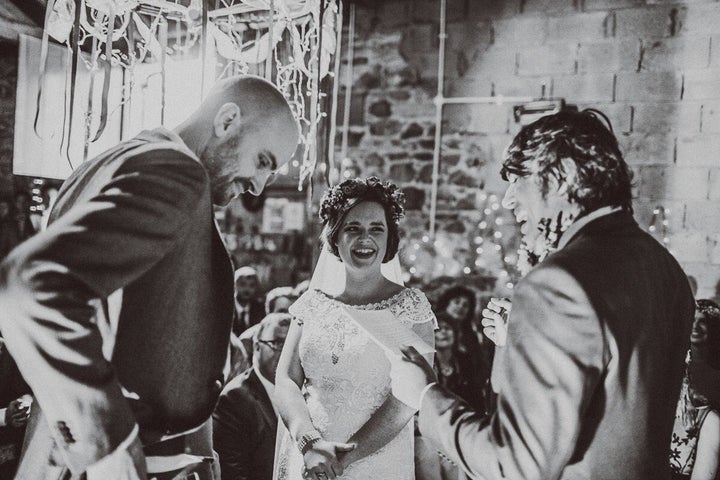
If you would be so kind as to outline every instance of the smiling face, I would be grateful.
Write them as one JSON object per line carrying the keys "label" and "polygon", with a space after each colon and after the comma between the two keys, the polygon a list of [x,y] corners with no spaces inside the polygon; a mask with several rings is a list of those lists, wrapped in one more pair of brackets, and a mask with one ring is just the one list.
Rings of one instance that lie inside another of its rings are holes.
{"label": "smiling face", "polygon": [[469,299],[464,296],[459,296],[450,299],[446,308],[446,312],[456,320],[463,320],[467,317],[470,310],[470,304]]}
{"label": "smiling face", "polygon": [[215,205],[226,205],[234,198],[247,192],[257,196],[261,193],[271,177],[281,167],[288,162],[295,150],[297,143],[297,131],[294,123],[287,121],[278,121],[273,123],[265,131],[257,131],[240,122],[223,136],[214,138],[201,153],[201,160],[206,167],[211,181],[212,200]]}
{"label": "smiling face", "polygon": [[455,333],[452,326],[449,322],[442,320],[438,320],[438,328],[435,332],[435,347],[438,349],[445,349],[450,348],[454,345],[455,341]]}
{"label": "smiling face", "polygon": [[707,342],[708,336],[708,329],[707,320],[704,313],[700,312],[696,312],[691,332],[691,344],[695,346],[699,346],[703,345]]}
{"label": "smiling face", "polygon": [[341,259],[348,268],[360,269],[365,268],[379,268],[385,255],[388,239],[388,229],[385,212],[382,206],[375,202],[368,201],[359,203],[348,212],[341,224],[337,238],[337,248]]}

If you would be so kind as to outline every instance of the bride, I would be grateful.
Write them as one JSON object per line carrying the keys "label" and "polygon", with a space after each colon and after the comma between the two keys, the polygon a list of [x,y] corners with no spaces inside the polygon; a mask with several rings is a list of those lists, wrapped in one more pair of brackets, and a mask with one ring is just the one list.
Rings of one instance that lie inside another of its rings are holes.
{"label": "bride", "polygon": [[[324,222],[323,236],[324,248],[310,288],[289,310],[294,317],[279,363],[276,379],[276,406],[287,430],[278,436],[274,477],[279,480],[318,479],[366,480],[372,478],[391,480],[414,480],[412,409],[390,394],[390,364],[383,350],[346,314],[346,308],[376,311],[387,309],[392,313],[399,329],[411,329],[432,347],[435,318],[423,293],[402,286],[396,257],[399,241],[398,221],[403,214],[403,195],[395,185],[371,177],[366,180],[352,179],[330,189],[322,200],[320,214]],[[396,266],[394,272],[384,274],[389,264]],[[341,275],[331,273],[333,262]]]}

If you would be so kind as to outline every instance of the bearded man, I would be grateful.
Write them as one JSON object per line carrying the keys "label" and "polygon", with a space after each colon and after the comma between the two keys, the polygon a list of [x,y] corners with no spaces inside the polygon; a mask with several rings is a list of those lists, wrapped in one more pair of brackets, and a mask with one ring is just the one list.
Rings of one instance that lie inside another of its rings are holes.
{"label": "bearded man", "polygon": [[514,211],[524,237],[523,250],[531,271],[516,285],[507,326],[507,341],[500,364],[493,370],[493,384],[498,393],[496,413],[485,417],[439,386],[429,365],[411,348],[405,350],[406,359],[393,363],[393,393],[404,402],[419,409],[419,431],[474,478],[631,480],[638,479],[669,479],[668,450],[695,306],[686,275],[666,249],[638,226],[632,216],[631,175],[610,127],[604,124],[598,111],[566,111],[541,118],[521,130],[506,151],[501,174],[509,185],[502,205]]}

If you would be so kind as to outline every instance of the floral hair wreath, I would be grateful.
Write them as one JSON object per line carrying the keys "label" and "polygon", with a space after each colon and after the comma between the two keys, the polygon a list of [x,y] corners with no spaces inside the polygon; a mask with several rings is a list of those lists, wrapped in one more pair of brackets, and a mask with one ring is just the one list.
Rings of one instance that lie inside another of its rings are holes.
{"label": "floral hair wreath", "polygon": [[394,184],[390,182],[383,182],[376,177],[372,176],[365,179],[349,179],[329,189],[322,198],[319,215],[324,222],[329,223],[332,219],[337,218],[344,214],[358,202],[351,201],[355,199],[373,201],[377,201],[383,205],[393,221],[397,224],[404,214],[404,207],[405,197],[401,190]]}

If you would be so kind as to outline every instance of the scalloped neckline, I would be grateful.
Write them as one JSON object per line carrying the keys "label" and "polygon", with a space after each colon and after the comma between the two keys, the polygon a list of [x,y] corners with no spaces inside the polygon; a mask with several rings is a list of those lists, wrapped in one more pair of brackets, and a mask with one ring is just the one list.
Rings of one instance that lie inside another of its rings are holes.
{"label": "scalloped neckline", "polygon": [[324,297],[332,301],[341,305],[353,308],[365,310],[378,309],[383,308],[387,305],[393,300],[399,297],[412,289],[408,287],[404,287],[401,291],[385,299],[375,302],[365,304],[361,304],[357,305],[345,303],[332,296],[321,290],[317,289],[314,290]]}

